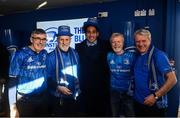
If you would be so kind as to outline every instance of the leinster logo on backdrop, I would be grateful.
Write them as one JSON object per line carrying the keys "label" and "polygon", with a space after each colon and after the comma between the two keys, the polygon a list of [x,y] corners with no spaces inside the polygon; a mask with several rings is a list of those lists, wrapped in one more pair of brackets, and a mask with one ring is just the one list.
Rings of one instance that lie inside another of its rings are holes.
{"label": "leinster logo on backdrop", "polygon": [[55,27],[51,27],[47,29],[45,29],[45,30],[47,34],[47,40],[45,49],[46,49],[48,53],[54,50],[57,44],[57,40],[56,42],[57,38],[56,39],[57,30],[59,30]]}

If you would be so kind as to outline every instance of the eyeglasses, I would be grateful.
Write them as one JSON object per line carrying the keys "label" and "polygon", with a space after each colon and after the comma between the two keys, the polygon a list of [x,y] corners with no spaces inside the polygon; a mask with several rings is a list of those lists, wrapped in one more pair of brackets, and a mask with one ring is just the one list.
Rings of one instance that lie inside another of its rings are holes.
{"label": "eyeglasses", "polygon": [[41,41],[46,42],[48,40],[45,38],[35,37],[31,37],[37,41]]}

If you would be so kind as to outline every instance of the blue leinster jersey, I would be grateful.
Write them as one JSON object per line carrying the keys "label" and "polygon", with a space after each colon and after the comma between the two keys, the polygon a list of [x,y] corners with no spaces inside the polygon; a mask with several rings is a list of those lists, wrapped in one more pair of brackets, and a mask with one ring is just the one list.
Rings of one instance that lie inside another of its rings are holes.
{"label": "blue leinster jersey", "polygon": [[107,59],[110,70],[111,76],[111,88],[114,89],[121,91],[128,91],[128,90],[133,74],[132,69],[133,71],[134,60],[135,58],[134,53],[126,52],[122,53],[124,54],[118,55],[112,52],[111,52],[109,53],[108,54]]}
{"label": "blue leinster jersey", "polygon": [[45,90],[47,86],[46,83],[46,69],[45,71],[46,66],[45,64],[47,52],[44,50],[39,53],[34,52],[31,48],[27,47],[25,47],[20,50],[16,52],[16,53],[11,61],[11,63],[9,73],[9,77],[14,77],[17,79],[18,79],[17,91],[18,93],[27,94],[37,94]]}

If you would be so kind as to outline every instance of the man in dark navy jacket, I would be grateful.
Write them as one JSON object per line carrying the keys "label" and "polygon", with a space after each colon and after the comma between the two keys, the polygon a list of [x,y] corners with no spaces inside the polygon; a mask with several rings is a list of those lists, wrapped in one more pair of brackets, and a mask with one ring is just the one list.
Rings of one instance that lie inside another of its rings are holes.
{"label": "man in dark navy jacket", "polygon": [[108,51],[108,46],[109,46],[105,41],[98,38],[99,36],[99,28],[98,23],[96,18],[89,18],[84,24],[83,29],[85,33],[86,37],[86,39],[82,42],[81,43],[76,45],[76,49],[78,52],[80,59],[80,87],[82,92],[81,95],[82,104],[84,105],[83,109],[85,113],[85,116],[105,116],[109,115],[109,110],[107,109],[111,106],[109,106],[109,85],[108,68],[106,60],[106,56]]}

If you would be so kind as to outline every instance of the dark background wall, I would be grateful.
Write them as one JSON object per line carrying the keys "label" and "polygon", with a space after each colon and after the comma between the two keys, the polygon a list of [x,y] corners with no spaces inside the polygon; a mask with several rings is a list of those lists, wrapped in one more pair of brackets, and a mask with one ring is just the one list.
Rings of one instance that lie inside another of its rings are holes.
{"label": "dark background wall", "polygon": [[[172,104],[169,104],[168,111],[169,111],[168,114],[170,116],[174,116],[174,114],[177,114],[177,110],[171,109],[172,108],[177,108],[180,104],[178,104],[180,99],[179,97],[180,89],[180,80],[179,82],[180,74],[180,52],[179,54],[180,48],[180,32],[179,34],[180,28],[180,0],[168,0],[167,4],[166,21],[166,31],[165,36],[166,34],[165,43],[165,52],[167,52],[169,56],[169,57],[174,59],[176,63],[175,62],[176,73],[178,81],[176,85],[169,93],[169,102]],[[171,102],[172,101],[174,102]]]}
{"label": "dark background wall", "polygon": [[[5,16],[0,16],[0,41],[5,43],[5,45],[8,45],[8,42],[4,40],[3,35],[5,29],[11,29],[15,36],[17,41],[11,41],[20,47],[27,45],[29,39],[30,33],[36,26],[36,21],[62,20],[67,19],[72,19],[98,16],[98,12],[108,12],[108,18],[99,18],[101,31],[101,36],[104,40],[108,40],[112,32],[118,32],[127,33],[125,30],[129,21],[131,23],[130,28],[132,32],[138,28],[148,27],[152,34],[152,40],[155,46],[167,52],[170,58],[173,58],[179,66],[176,67],[178,72],[180,64],[178,60],[180,60],[180,56],[176,52],[180,51],[179,46],[180,42],[179,41],[180,37],[178,33],[180,30],[178,26],[180,26],[179,22],[180,20],[179,15],[180,11],[179,0],[121,0],[113,2],[93,4],[89,5],[77,6],[71,7],[59,8],[47,10],[41,10],[23,13],[14,14]],[[178,108],[177,102],[179,102],[179,88],[175,87],[169,96],[171,104],[167,114],[170,116],[176,116],[177,112],[177,106]],[[134,10],[143,10],[143,9],[148,11],[148,9],[155,9],[155,16],[148,16],[134,17]],[[177,86],[180,84],[178,82]],[[178,98],[174,100],[173,98]],[[132,36],[129,37],[132,38]],[[178,77],[179,79],[179,74]]]}
{"label": "dark background wall", "polygon": [[[110,15],[106,18],[101,18],[101,28],[104,35],[103,36],[108,38],[112,31],[120,31],[121,29],[121,24],[125,22],[130,21],[134,22],[134,23],[136,27],[140,27],[149,26],[153,34],[153,40],[157,40],[154,42],[162,49],[164,48],[163,39],[163,33],[162,33],[164,29],[165,7],[166,2],[163,1],[165,0],[153,0],[149,1],[145,0],[119,0],[119,1],[107,3],[103,3],[95,4],[80,6],[62,8],[56,9],[46,10],[42,10],[30,12],[15,14],[0,17],[0,30],[9,29],[11,29],[19,33],[20,33],[22,42],[26,41],[27,39],[26,40],[27,33],[31,32],[36,26],[36,21],[60,20],[77,18],[92,17],[97,16],[99,12],[103,11],[107,11]],[[140,10],[144,9],[147,10],[150,8],[154,8],[155,10],[155,16],[135,17],[134,16],[134,11],[136,10]],[[24,44],[26,43],[21,43]]]}
{"label": "dark background wall", "polygon": [[[178,60],[175,62],[177,62],[176,66],[177,70],[177,78],[180,80],[179,77],[180,79],[180,73],[179,75],[180,69],[180,55],[179,50],[180,52],[180,45],[179,47],[180,43],[180,32],[179,34],[180,28],[180,0],[175,2],[177,3],[176,6],[176,23],[175,27],[176,25],[175,40],[175,60]],[[179,90],[178,93],[180,93],[180,82],[179,80],[178,85],[177,89],[178,88],[177,90]],[[179,96],[179,100],[180,102],[180,98]]]}

